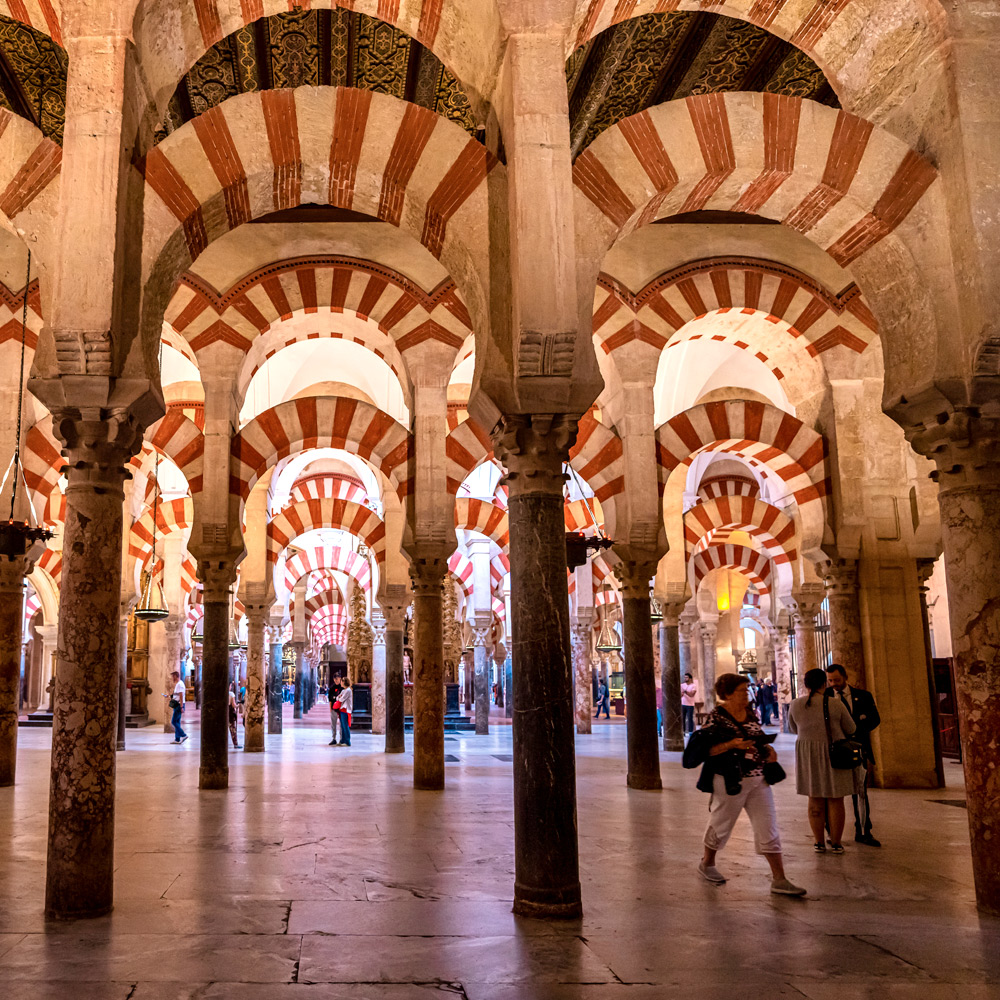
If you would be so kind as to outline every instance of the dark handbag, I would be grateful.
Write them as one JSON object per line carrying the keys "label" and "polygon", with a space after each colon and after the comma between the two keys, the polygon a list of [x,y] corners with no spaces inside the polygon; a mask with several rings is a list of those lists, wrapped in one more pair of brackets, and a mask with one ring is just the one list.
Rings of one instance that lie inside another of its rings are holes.
{"label": "dark handbag", "polygon": [[763,779],[767,785],[774,785],[786,779],[787,775],[781,764],[776,761],[763,764]]}
{"label": "dark handbag", "polygon": [[168,705],[171,710],[175,710],[181,708],[181,703],[175,698],[171,698]]}
{"label": "dark handbag", "polygon": [[863,746],[857,741],[849,738],[833,741],[832,736],[828,706],[830,696],[829,692],[824,692],[823,704],[825,725],[829,744],[829,753],[831,765],[835,770],[852,770],[864,764]]}

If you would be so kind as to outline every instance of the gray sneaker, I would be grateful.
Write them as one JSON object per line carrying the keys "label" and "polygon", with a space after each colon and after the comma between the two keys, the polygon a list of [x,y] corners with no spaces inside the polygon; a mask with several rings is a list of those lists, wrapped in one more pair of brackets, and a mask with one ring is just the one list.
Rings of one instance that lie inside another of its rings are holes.
{"label": "gray sneaker", "polygon": [[805,896],[808,891],[804,888],[795,885],[786,878],[772,880],[771,890],[772,894],[776,894],[797,897]]}
{"label": "gray sneaker", "polygon": [[714,884],[721,885],[727,881],[715,865],[707,865],[701,861],[698,866],[699,873],[708,881]]}

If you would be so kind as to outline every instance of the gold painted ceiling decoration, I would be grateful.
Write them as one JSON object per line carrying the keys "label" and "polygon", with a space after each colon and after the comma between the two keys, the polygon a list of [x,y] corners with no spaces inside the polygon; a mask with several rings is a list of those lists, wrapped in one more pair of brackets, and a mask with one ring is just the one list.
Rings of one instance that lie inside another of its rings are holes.
{"label": "gold painted ceiling decoration", "polygon": [[61,144],[65,120],[66,86],[68,59],[66,52],[49,37],[17,21],[0,16],[0,105],[31,122],[47,137]]}
{"label": "gold painted ceiling decoration", "polygon": [[567,63],[572,145],[574,158],[606,128],[648,107],[693,95],[729,91],[754,91],[787,94],[839,108],[838,100],[819,67],[810,57],[787,42],[748,22],[704,12],[648,15],[626,21],[607,30],[572,54]]}
{"label": "gold painted ceiling decoration", "polygon": [[386,94],[423,106],[455,122],[477,137],[477,124],[467,97],[456,79],[429,50],[395,27],[366,15],[339,8],[334,10],[294,11],[260,19],[223,39],[200,59],[181,82],[169,104],[164,121],[156,136],[157,142],[184,123],[238,94],[254,91],[305,86],[351,86]]}

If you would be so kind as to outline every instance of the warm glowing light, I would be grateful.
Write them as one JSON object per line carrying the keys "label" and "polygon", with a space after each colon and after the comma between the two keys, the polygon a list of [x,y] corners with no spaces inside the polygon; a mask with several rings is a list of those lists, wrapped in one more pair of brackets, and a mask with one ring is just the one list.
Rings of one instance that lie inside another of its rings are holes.
{"label": "warm glowing light", "polygon": [[728,591],[723,591],[718,594],[717,601],[718,611],[723,612],[728,611],[730,607],[730,603]]}

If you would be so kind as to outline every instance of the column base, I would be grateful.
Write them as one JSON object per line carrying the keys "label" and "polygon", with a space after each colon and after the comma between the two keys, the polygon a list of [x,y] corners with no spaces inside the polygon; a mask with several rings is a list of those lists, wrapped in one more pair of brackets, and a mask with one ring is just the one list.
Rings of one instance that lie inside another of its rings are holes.
{"label": "column base", "polygon": [[415,790],[439,791],[444,790],[445,784],[443,775],[439,778],[420,778],[415,775],[413,785]]}
{"label": "column base", "polygon": [[259,745],[249,746],[244,743],[244,752],[251,753],[262,753],[265,749],[264,745]]}
{"label": "column base", "polygon": [[110,914],[113,909],[113,902],[94,909],[66,911],[59,910],[46,906],[44,913],[44,919],[49,922],[77,920],[99,918]]}
{"label": "column base", "polygon": [[685,745],[683,739],[679,740],[667,740],[664,742],[663,749],[668,752],[683,752]]}
{"label": "column base", "polygon": [[662,790],[662,779],[658,776],[632,775],[631,773],[627,778],[627,787],[637,790]]}
{"label": "column base", "polygon": [[400,754],[405,752],[405,746],[391,746],[387,745],[384,752],[388,754]]}
{"label": "column base", "polygon": [[538,919],[560,919],[565,920],[580,919],[583,914],[582,908],[581,891],[579,884],[565,889],[532,889],[515,883],[515,893],[513,907],[513,913],[517,916]]}
{"label": "column base", "polygon": [[126,749],[126,745],[124,741],[116,741],[116,751],[123,751]]}
{"label": "column base", "polygon": [[228,767],[218,768],[201,766],[199,770],[199,788],[203,790],[216,790],[227,789],[229,785],[228,779],[229,775],[229,771]]}

